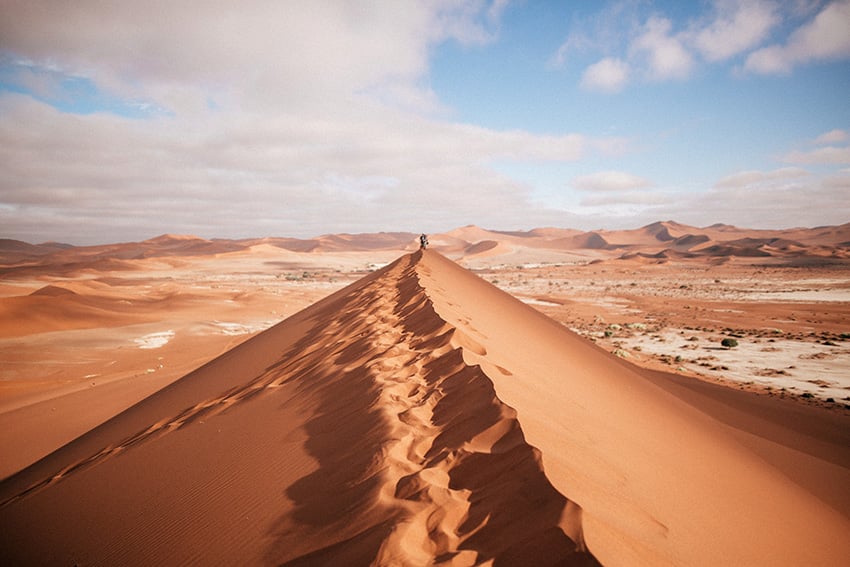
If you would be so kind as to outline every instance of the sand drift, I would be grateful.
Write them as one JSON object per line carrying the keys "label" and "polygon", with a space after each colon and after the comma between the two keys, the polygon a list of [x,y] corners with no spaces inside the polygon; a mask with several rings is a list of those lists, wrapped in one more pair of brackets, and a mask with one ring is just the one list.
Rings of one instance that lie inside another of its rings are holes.
{"label": "sand drift", "polygon": [[[0,484],[0,556],[5,564],[151,565],[156,564],[391,565],[841,565],[850,554],[850,521],[843,503],[850,476],[843,454],[834,456],[826,440],[814,452],[777,442],[776,428],[756,433],[720,420],[697,407],[710,399],[652,379],[431,250],[404,256],[243,343]],[[833,493],[842,504],[828,504]]]}

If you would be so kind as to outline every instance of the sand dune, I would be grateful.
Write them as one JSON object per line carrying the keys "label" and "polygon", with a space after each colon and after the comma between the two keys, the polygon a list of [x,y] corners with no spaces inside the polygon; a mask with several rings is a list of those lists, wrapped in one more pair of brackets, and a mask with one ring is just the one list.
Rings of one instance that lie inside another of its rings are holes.
{"label": "sand dune", "polygon": [[[698,228],[671,221],[665,221],[630,230],[598,230],[584,232],[570,229],[540,228],[527,231],[504,231],[490,230],[472,225],[429,236],[432,248],[456,260],[467,258],[480,262],[483,257],[490,264],[513,262],[522,258],[530,258],[532,262],[571,262],[583,260],[651,258],[660,263],[672,258],[699,262],[721,260],[761,258],[765,263],[799,265],[850,262],[850,223],[839,226],[777,230],[755,230],[720,224]],[[140,242],[78,247],[55,243],[35,244],[0,238],[0,277],[24,277],[78,273],[88,270],[132,270],[138,268],[134,261],[149,259],[169,259],[206,256],[211,257],[246,252],[261,245],[300,254],[320,254],[332,252],[379,251],[410,251],[416,248],[417,234],[404,232],[383,232],[359,234],[330,234],[308,239],[273,237],[236,240],[217,239],[209,240],[189,235],[163,235]]]}
{"label": "sand dune", "polygon": [[410,254],[331,295],[201,367],[0,484],[0,554],[8,564],[130,564],[553,565],[841,565],[850,553],[850,522],[842,494],[850,484],[850,450],[824,414],[805,414],[807,435],[787,435],[770,399],[745,409],[743,393],[684,386],[667,378],[646,374],[608,354],[433,251]]}

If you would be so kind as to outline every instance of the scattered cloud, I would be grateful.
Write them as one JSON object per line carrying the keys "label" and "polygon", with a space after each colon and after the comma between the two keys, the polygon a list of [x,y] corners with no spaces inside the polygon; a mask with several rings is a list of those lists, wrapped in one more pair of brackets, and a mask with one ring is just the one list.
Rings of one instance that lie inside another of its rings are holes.
{"label": "scattered cloud", "polygon": [[[435,46],[447,42],[483,50],[497,42],[511,14],[508,0],[433,1],[279,2],[233,6],[225,2],[104,3],[88,0],[69,3],[32,0],[5,4],[0,22],[0,171],[0,223],[5,235],[34,241],[52,239],[88,243],[141,238],[176,230],[208,236],[234,237],[273,234],[310,236],[324,232],[391,230],[437,231],[471,223],[505,227],[578,223],[606,224],[605,211],[614,211],[619,223],[711,216],[729,223],[754,211],[769,211],[772,222],[799,221],[794,207],[817,201],[821,216],[848,214],[839,197],[846,194],[846,174],[825,182],[797,167],[732,174],[708,190],[659,188],[650,180],[620,171],[604,171],[574,178],[562,201],[596,209],[584,218],[535,200],[534,174],[586,160],[603,168],[629,167],[602,159],[634,151],[634,140],[566,131],[543,134],[531,128],[498,129],[454,120],[429,79]],[[787,4],[721,1],[703,18],[673,21],[641,1],[612,1],[577,23],[550,63],[582,65],[581,89],[613,94],[638,81],[667,81],[690,77],[700,64],[744,57],[779,32],[773,19]],[[796,17],[810,22],[773,46],[795,66],[845,52],[827,16],[840,17],[850,2],[816,3],[800,0]],[[848,164],[847,131],[834,130],[784,157],[788,164]],[[498,163],[517,163],[536,172],[523,178]],[[776,188],[778,199],[758,201],[750,195],[767,195]],[[813,47],[812,33],[825,35],[823,43]]]}
{"label": "scattered cloud", "polygon": [[593,46],[593,42],[586,34],[577,32],[570,34],[564,42],[560,45],[558,49],[550,58],[547,64],[550,68],[560,68],[565,66],[572,54],[587,51]]}
{"label": "scattered cloud", "polygon": [[[428,70],[429,47],[439,42],[454,41],[468,45],[480,45],[494,41],[506,2],[431,2],[365,0],[354,5],[331,2],[276,3],[239,7],[223,2],[194,2],[102,3],[91,0],[60,4],[36,0],[4,6],[4,16],[0,21],[0,51],[17,54],[35,65],[85,77],[116,97],[151,100],[176,113],[203,110],[211,90],[217,103],[254,108],[330,107],[347,104],[353,93],[385,88],[403,93],[407,101]],[[433,103],[424,95],[426,112]]]}
{"label": "scattered cloud", "polygon": [[773,171],[749,171],[731,175],[719,181],[708,190],[682,195],[647,211],[646,218],[674,218],[681,222],[698,225],[708,219],[753,228],[785,228],[799,226],[815,226],[846,223],[850,215],[850,204],[845,196],[850,188],[850,175],[834,175],[818,176],[797,168],[784,168]]}
{"label": "scattered cloud", "polygon": [[618,171],[604,171],[576,177],[569,183],[572,187],[581,191],[624,191],[649,187],[653,186],[652,182],[645,178],[624,172]]}
{"label": "scattered cloud", "polygon": [[590,52],[612,52],[624,48],[641,22],[637,3],[629,1],[617,1],[600,5],[600,9],[589,15],[575,15],[571,25],[571,30],[548,62],[550,67],[557,68],[565,66],[572,58],[581,56]]}
{"label": "scattered cloud", "polygon": [[832,129],[805,143],[808,147],[817,146],[813,149],[793,150],[788,152],[781,158],[782,162],[803,165],[843,165],[850,164],[850,145],[835,145],[850,140],[850,134],[843,129]]}
{"label": "scattered cloud", "polygon": [[834,129],[824,133],[813,140],[813,144],[818,145],[823,145],[843,142],[850,139],[850,134],[844,130],[838,129]]}
{"label": "scattered cloud", "polygon": [[579,206],[583,208],[586,214],[610,214],[616,216],[635,213],[645,208],[661,204],[671,197],[666,192],[653,189],[654,183],[649,179],[622,171],[602,171],[573,178],[569,184],[573,189],[580,191],[583,195],[579,201]]}
{"label": "scattered cloud", "polygon": [[[424,7],[426,13],[430,11],[430,16],[434,21],[434,25],[428,26],[435,31],[432,38],[441,41],[448,39],[453,39],[465,45],[481,45],[490,43],[498,37],[502,17],[511,0],[493,0],[489,5],[483,1],[459,2],[440,0]],[[386,3],[372,1],[373,7],[379,9],[386,7]],[[409,1],[398,2],[404,10],[411,8]],[[370,11],[369,16],[374,15]]]}
{"label": "scattered cloud", "polygon": [[801,178],[810,175],[808,171],[801,168],[789,167],[770,171],[751,170],[738,172],[721,179],[715,184],[715,188],[728,189],[741,188],[761,184],[766,182],[773,183],[780,181],[787,181]]}
{"label": "scattered cloud", "polygon": [[[557,67],[564,66],[573,55],[594,51],[602,52],[602,58],[585,69],[580,86],[606,92],[618,92],[627,82],[623,70],[628,69],[629,79],[642,78],[649,81],[683,80],[692,76],[700,61],[715,65],[739,57],[744,61],[730,69],[737,74],[741,69],[761,74],[788,74],[797,66],[808,63],[850,58],[850,0],[834,0],[824,5],[816,1],[779,2],[772,0],[715,0],[707,4],[710,10],[685,22],[676,22],[655,9],[650,13],[640,9],[641,3],[618,2],[616,10],[610,8],[602,13],[621,17],[598,17],[590,22],[579,22],[594,30],[592,34],[581,28],[572,31],[551,58],[550,65]],[[802,21],[782,42],[764,45],[788,25]]]}
{"label": "scattered cloud", "polygon": [[810,21],[796,29],[790,36],[785,44],[775,44],[759,49],[748,56],[744,66],[746,70],[761,74],[786,74],[791,72],[794,67],[805,63],[850,58],[850,0],[839,0],[828,4]]}
{"label": "scattered cloud", "polygon": [[582,88],[589,90],[607,92],[611,93],[621,91],[628,81],[629,75],[629,65],[625,62],[616,58],[605,58],[588,67],[584,72],[582,76],[581,83]]}
{"label": "scattered cloud", "polygon": [[0,67],[0,81],[7,84],[16,85],[19,89],[31,93],[36,97],[44,99],[54,99],[63,95],[63,75],[38,68],[23,62],[7,62]]}
{"label": "scattered cloud", "polygon": [[671,34],[672,23],[669,19],[653,16],[645,24],[641,34],[631,43],[631,52],[647,58],[649,77],[655,80],[682,79],[688,77],[694,65],[693,57],[685,47],[680,37]]}
{"label": "scattered cloud", "polygon": [[612,207],[616,210],[625,206],[630,208],[630,210],[634,210],[633,206],[657,206],[669,201],[670,195],[666,193],[658,191],[641,191],[637,192],[633,192],[613,194],[603,193],[590,195],[583,197],[579,204],[583,207]]}
{"label": "scattered cloud", "polygon": [[714,20],[704,27],[695,26],[691,31],[691,42],[707,61],[713,62],[725,60],[760,45],[768,36],[770,32],[781,20],[778,7],[774,2],[755,0],[741,2],[730,0],[720,0],[714,3]]}
{"label": "scattered cloud", "polygon": [[826,164],[837,165],[850,164],[850,146],[839,147],[833,146],[827,146],[808,151],[792,151],[788,153],[783,157],[783,161],[787,163],[804,164]]}
{"label": "scattered cloud", "polygon": [[[178,227],[207,236],[233,237],[266,234],[309,236],[328,231],[435,230],[476,222],[515,225],[517,215],[538,214],[528,186],[497,171],[496,162],[572,162],[593,155],[622,152],[623,140],[570,133],[545,135],[519,129],[499,130],[449,120],[427,80],[429,50],[436,42],[455,41],[465,45],[486,45],[496,39],[507,2],[327,2],[273,3],[263,10],[164,2],[157,4],[41,3],[35,0],[6,7],[0,23],[0,53],[15,53],[28,66],[18,65],[20,91],[0,93],[0,221],[5,233],[34,240],[78,238],[80,242],[100,242],[123,238],[143,238]],[[168,110],[138,119],[106,111],[63,110],[35,92],[59,96],[69,76],[91,85],[106,97]]]}
{"label": "scattered cloud", "polygon": [[622,140],[577,135],[541,135],[519,130],[500,131],[467,124],[446,122],[380,106],[363,105],[347,117],[301,114],[234,114],[211,110],[200,119],[190,114],[139,120],[103,113],[84,116],[64,113],[24,95],[0,95],[0,159],[4,173],[0,182],[0,202],[7,206],[0,215],[6,233],[36,239],[67,239],[69,234],[82,234],[81,241],[98,242],[113,240],[105,232],[143,239],[179,225],[204,236],[234,237],[267,234],[310,236],[328,231],[439,230],[478,221],[513,226],[517,218],[535,213],[528,187],[497,171],[496,161],[568,162],[621,150]]}
{"label": "scattered cloud", "polygon": [[850,191],[850,170],[842,170],[833,175],[826,176],[823,181],[824,187],[840,192],[846,196]]}
{"label": "scattered cloud", "polygon": [[[699,226],[720,222],[755,228],[782,228],[846,223],[850,215],[850,204],[846,197],[850,188],[850,169],[825,175],[817,175],[800,167],[786,167],[773,170],[751,170],[736,172],[719,180],[706,189],[693,188],[686,191],[679,187],[654,186],[645,189],[617,190],[616,183],[609,183],[610,190],[584,194],[576,211],[598,220],[598,226],[631,228],[666,218],[671,218],[683,223]],[[586,185],[598,188],[606,184],[600,183]],[[627,173],[621,186],[627,186]]]}

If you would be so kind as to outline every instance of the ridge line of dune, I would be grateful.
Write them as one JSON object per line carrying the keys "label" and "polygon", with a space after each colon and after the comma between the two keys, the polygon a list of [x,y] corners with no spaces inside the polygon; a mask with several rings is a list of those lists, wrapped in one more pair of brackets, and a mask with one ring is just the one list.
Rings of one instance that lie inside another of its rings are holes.
{"label": "ridge line of dune", "polygon": [[[451,463],[428,463],[426,457],[440,431],[433,423],[433,409],[443,396],[442,392],[430,388],[422,373],[426,356],[415,342],[415,336],[404,329],[399,312],[412,303],[419,303],[419,294],[413,294],[405,306],[399,302],[405,301],[397,285],[396,289],[379,290],[386,300],[379,302],[370,317],[374,317],[375,343],[382,354],[366,363],[380,389],[380,406],[390,427],[390,439],[382,450],[385,456],[384,482],[380,490],[380,501],[391,507],[400,507],[405,514],[384,541],[375,560],[376,565],[406,561],[424,565],[451,548],[456,549],[462,538],[457,532],[469,509],[469,490],[451,490],[446,468]],[[467,559],[474,562],[477,554],[470,551],[458,553],[454,560],[462,560],[464,554],[471,555]],[[447,343],[432,350],[430,354],[451,350]],[[399,266],[399,281],[410,267],[410,263],[403,269]]]}
{"label": "ridge line of dune", "polygon": [[[380,499],[388,505],[402,508],[406,513],[383,543],[374,564],[394,564],[411,560],[418,564],[449,561],[453,565],[477,563],[495,555],[471,545],[465,550],[464,545],[494,522],[493,513],[475,514],[472,502],[477,486],[464,486],[455,473],[468,459],[526,448],[535,458],[535,466],[540,468],[539,453],[525,442],[514,410],[497,398],[491,382],[478,365],[468,365],[462,353],[470,344],[458,339],[460,331],[439,316],[418,277],[417,265],[422,253],[411,254],[407,267],[397,266],[396,289],[379,291],[387,300],[378,303],[371,315],[377,318],[374,329],[381,332],[375,342],[384,353],[366,365],[377,370],[374,377],[381,390],[380,405],[391,426],[390,440],[384,447],[386,466]],[[464,415],[464,405],[455,399],[471,393],[470,398],[487,405],[489,417],[479,410],[473,418]],[[461,376],[460,387],[449,385],[453,378]],[[583,549],[580,541],[573,544],[578,552]],[[419,326],[414,331],[406,328],[412,323]],[[482,392],[484,396],[475,396],[474,389]]]}
{"label": "ridge line of dune", "polygon": [[[452,329],[450,344],[460,351],[462,359],[467,366],[477,368],[493,390],[493,398],[501,407],[503,416],[510,419],[515,425],[515,431],[522,443],[530,447],[537,457],[539,469],[545,478],[546,474],[541,458],[542,454],[538,448],[528,443],[523,434],[521,425],[516,410],[498,396],[493,379],[488,373],[488,369],[477,363],[468,361],[465,353],[471,353],[473,359],[486,356],[486,349],[447,320],[439,313],[427,286],[422,283],[420,272],[422,267],[419,261],[424,253],[420,251],[413,266],[414,277],[417,285],[426,298],[429,306],[440,320],[448,327]],[[577,552],[586,552],[587,548],[583,534],[581,506],[568,495],[558,492],[566,501],[559,522],[559,526],[570,539],[575,543]],[[496,366],[497,371],[509,375],[509,370]]]}

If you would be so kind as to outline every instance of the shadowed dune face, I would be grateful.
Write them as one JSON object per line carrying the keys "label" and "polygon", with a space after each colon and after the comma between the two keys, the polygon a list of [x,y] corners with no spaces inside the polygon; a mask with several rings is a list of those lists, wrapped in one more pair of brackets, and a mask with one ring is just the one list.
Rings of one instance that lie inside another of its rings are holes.
{"label": "shadowed dune face", "polygon": [[[592,556],[581,550],[580,509],[552,486],[543,471],[539,452],[526,443],[514,410],[501,402],[485,372],[464,362],[462,348],[476,348],[437,315],[415,272],[419,254],[407,257],[329,297],[156,394],[73,443],[0,484],[2,548],[19,563],[76,561],[97,564],[207,560],[296,565],[321,564],[477,564],[492,560],[495,565],[534,564],[594,565]],[[574,518],[570,535],[561,527],[563,516]]]}

